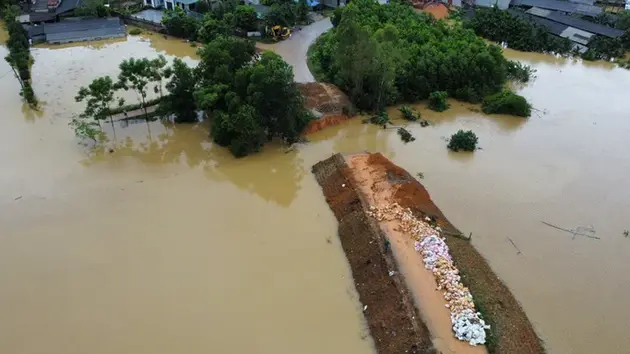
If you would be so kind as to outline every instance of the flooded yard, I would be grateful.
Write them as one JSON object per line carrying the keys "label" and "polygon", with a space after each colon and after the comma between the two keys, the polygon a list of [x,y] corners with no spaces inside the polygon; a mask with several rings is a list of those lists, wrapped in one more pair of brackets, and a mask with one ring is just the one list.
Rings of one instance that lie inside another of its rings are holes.
{"label": "flooded yard", "polygon": [[[630,162],[626,150],[630,128],[625,97],[630,83],[630,70],[508,51],[507,56],[537,68],[537,79],[519,90],[538,110],[530,119],[481,115],[473,106],[453,101],[451,110],[439,114],[420,107],[423,117],[433,122],[431,128],[407,127],[418,140],[405,146],[394,129],[385,130],[353,120],[308,136],[310,142],[287,154],[281,146],[269,145],[261,153],[237,160],[209,140],[206,125],[132,124],[108,132],[108,149],[79,146],[66,122],[83,107],[73,101],[78,88],[100,75],[118,75],[118,62],[131,57],[181,56],[192,65],[196,49],[184,42],[155,35],[144,35],[120,41],[34,48],[33,87],[43,105],[38,113],[21,104],[18,84],[5,61],[0,62],[0,140],[5,148],[0,151],[0,314],[0,353],[110,354],[155,353],[372,353],[345,256],[336,238],[336,222],[309,170],[312,164],[337,152],[379,151],[411,173],[422,172],[427,189],[447,217],[465,233],[473,232],[473,242],[522,303],[550,353],[624,353],[630,345],[625,326],[630,310],[624,303],[630,290],[630,275],[626,272],[630,241],[622,232],[630,227]],[[482,149],[470,155],[447,152],[445,138],[459,129],[473,129],[479,137]],[[308,28],[284,43],[279,51],[299,63],[303,52],[291,54],[290,42],[315,36]],[[575,236],[544,225],[541,220],[567,229],[592,228],[599,239]],[[297,81],[309,81],[305,64],[296,64]],[[124,97],[134,103],[133,93]]]}

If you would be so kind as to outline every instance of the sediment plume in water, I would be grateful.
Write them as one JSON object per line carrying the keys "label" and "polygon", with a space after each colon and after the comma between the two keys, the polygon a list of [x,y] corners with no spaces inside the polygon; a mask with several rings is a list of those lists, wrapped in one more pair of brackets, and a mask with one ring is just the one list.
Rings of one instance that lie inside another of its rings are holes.
{"label": "sediment plume in water", "polygon": [[[496,353],[537,354],[545,352],[541,342],[518,302],[468,240],[453,235],[460,235],[459,231],[453,227],[431,200],[425,188],[407,172],[379,154],[364,153],[345,157],[338,154],[315,165],[312,170],[322,188],[327,201],[339,221],[339,237],[350,264],[362,305],[369,305],[364,313],[379,353],[400,353],[378,344],[391,343],[391,335],[402,322],[394,322],[385,313],[376,318],[370,310],[374,307],[391,308],[400,303],[411,303],[414,308],[406,311],[407,322],[415,322],[418,330],[405,333],[410,343],[423,343],[421,352],[464,353]],[[389,296],[380,298],[374,297],[375,290],[389,284],[399,284]],[[387,264],[366,274],[368,264]],[[422,226],[421,238],[409,230]],[[375,248],[372,253],[366,251],[370,246]],[[486,343],[472,347],[468,342],[473,344]]]}

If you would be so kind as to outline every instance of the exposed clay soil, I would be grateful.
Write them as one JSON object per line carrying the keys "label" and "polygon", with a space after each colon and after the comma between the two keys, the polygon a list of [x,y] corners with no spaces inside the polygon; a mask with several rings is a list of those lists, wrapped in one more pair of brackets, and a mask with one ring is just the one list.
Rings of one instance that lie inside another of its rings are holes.
{"label": "exposed clay soil", "polygon": [[486,345],[490,353],[511,354],[539,354],[545,352],[541,342],[534,329],[520,305],[508,289],[496,275],[485,260],[469,241],[453,235],[460,235],[459,231],[449,222],[440,210],[433,202],[424,186],[403,169],[395,165],[380,153],[373,153],[367,158],[368,164],[374,171],[372,177],[376,180],[386,180],[396,189],[391,202],[396,202],[403,207],[409,208],[419,217],[433,217],[445,232],[446,240],[456,267],[460,270],[463,282],[470,290],[474,298],[476,306],[482,313],[484,318],[491,326]]}
{"label": "exposed clay soil", "polygon": [[347,112],[351,111],[351,103],[347,96],[338,88],[332,84],[312,82],[313,83],[303,83],[297,84],[298,88],[306,100],[305,104],[306,108],[319,112],[322,116],[310,122],[304,132],[306,134],[310,134],[330,126],[336,125],[349,118]]}
{"label": "exposed clay soil", "polygon": [[[389,241],[391,249],[407,285],[411,292],[416,305],[430,333],[434,347],[443,354],[488,354],[484,345],[471,345],[465,341],[458,340],[453,333],[451,319],[451,312],[447,307],[447,302],[442,291],[437,291],[438,285],[433,272],[425,268],[422,254],[416,251],[414,245],[415,238],[407,231],[401,219],[396,217],[390,218],[376,218],[379,226]],[[359,193],[366,201],[370,208],[374,207],[377,211],[395,204],[395,195],[400,184],[410,183],[405,179],[401,179],[395,174],[390,175],[379,165],[374,166],[370,163],[372,155],[367,153],[344,156],[353,182]],[[426,228],[430,230],[422,233],[436,233],[427,223]]]}
{"label": "exposed clay soil", "polygon": [[[425,353],[435,353],[427,328],[421,321],[410,294],[398,270],[384,235],[374,220],[366,215],[366,203],[359,194],[349,178],[347,166],[343,157],[338,154],[313,166],[313,172],[322,189],[328,203],[339,222],[339,235],[341,243],[351,267],[355,285],[362,306],[366,306],[364,314],[378,354]],[[394,275],[389,276],[389,271],[395,271]]]}

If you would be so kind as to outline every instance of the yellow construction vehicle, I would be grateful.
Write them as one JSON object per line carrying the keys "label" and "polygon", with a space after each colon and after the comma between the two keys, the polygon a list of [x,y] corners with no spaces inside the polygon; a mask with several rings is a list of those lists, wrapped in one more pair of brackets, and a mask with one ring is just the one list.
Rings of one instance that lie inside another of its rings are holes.
{"label": "yellow construction vehicle", "polygon": [[272,29],[268,31],[272,38],[277,41],[282,40],[289,38],[291,34],[291,30],[287,27],[283,27],[279,25],[277,25],[270,28]]}

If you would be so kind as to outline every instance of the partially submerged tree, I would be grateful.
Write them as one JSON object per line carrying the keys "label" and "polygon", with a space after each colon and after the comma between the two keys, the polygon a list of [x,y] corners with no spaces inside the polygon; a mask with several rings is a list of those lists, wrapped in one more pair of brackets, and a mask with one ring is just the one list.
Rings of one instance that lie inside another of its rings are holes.
{"label": "partially submerged tree", "polygon": [[16,21],[16,17],[19,11],[14,7],[7,6],[3,10],[3,17],[5,22],[5,26],[9,35],[7,42],[7,47],[10,53],[5,57],[21,87],[20,95],[25,99],[30,106],[37,107],[37,100],[31,85],[30,63],[32,59],[30,55],[30,45],[28,41],[28,34],[21,24]]}
{"label": "partially submerged tree", "polygon": [[471,152],[475,150],[478,142],[478,138],[475,133],[471,130],[466,131],[458,130],[458,132],[452,135],[449,141],[448,148],[456,152],[460,151],[464,151]]}
{"label": "partially submerged tree", "polygon": [[295,142],[311,118],[311,113],[304,108],[304,101],[294,81],[291,67],[276,54],[269,52],[263,53],[259,61],[255,59],[255,48],[252,42],[231,37],[221,37],[204,46],[199,52],[201,60],[196,70],[198,82],[195,97],[198,106],[212,117],[211,136],[217,144],[228,147],[235,156],[240,157],[258,151],[269,139],[278,138],[289,144]]}
{"label": "partially submerged tree", "polygon": [[181,59],[175,58],[173,63],[171,80],[166,85],[169,95],[165,98],[161,104],[163,111],[174,114],[176,123],[189,123],[197,121],[196,105],[194,97],[195,85],[196,81],[192,69],[185,64]]}
{"label": "partially submerged tree", "polygon": [[81,87],[75,99],[76,102],[86,102],[86,106],[84,112],[79,116],[83,119],[93,119],[100,127],[100,121],[109,118],[113,130],[115,130],[112,116],[110,110],[113,103],[116,87],[110,76],[105,76],[94,79],[87,87]]}
{"label": "partially submerged tree", "polygon": [[413,111],[411,107],[407,106],[402,106],[399,110],[402,114],[404,119],[410,121],[416,121],[420,118],[420,114]]}
{"label": "partially submerged tree", "polygon": [[447,101],[448,93],[444,91],[435,91],[430,94],[429,99],[429,104],[428,104],[430,109],[438,112],[442,112],[448,109],[450,105]]}
{"label": "partially submerged tree", "polygon": [[98,124],[95,122],[90,120],[85,117],[78,117],[74,116],[68,124],[73,130],[76,136],[81,139],[91,139],[95,143],[97,142],[97,138],[101,130],[97,128]]}
{"label": "partially submerged tree", "polygon": [[158,55],[158,58],[151,60],[152,80],[157,84],[154,87],[154,92],[159,94],[161,99],[163,97],[163,80],[169,78],[171,71],[167,66],[167,62],[166,58],[162,55]]}
{"label": "partially submerged tree", "polygon": [[120,63],[119,67],[121,71],[118,77],[118,81],[117,86],[125,90],[131,90],[135,91],[141,104],[145,114],[145,119],[148,120],[148,114],[146,105],[147,91],[148,84],[155,79],[155,66],[149,59],[145,58],[138,59],[132,58]]}
{"label": "partially submerged tree", "polygon": [[524,117],[529,117],[531,114],[531,106],[525,98],[508,90],[504,90],[504,91],[488,96],[483,100],[482,107],[483,112],[487,114],[506,114]]}

